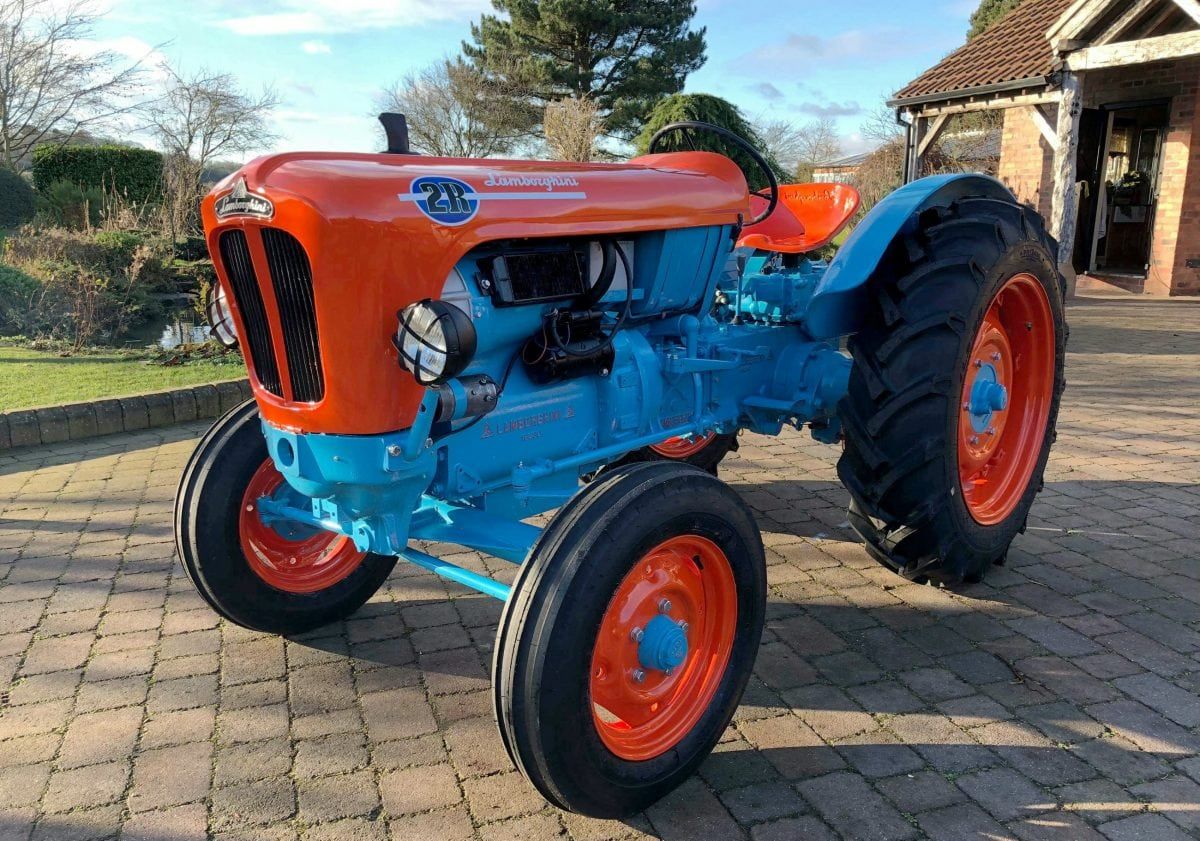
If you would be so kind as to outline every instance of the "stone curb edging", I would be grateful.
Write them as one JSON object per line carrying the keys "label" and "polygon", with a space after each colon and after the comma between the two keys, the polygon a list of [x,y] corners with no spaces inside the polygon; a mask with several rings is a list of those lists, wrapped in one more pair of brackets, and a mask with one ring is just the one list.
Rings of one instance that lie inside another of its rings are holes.
{"label": "stone curb edging", "polygon": [[0,451],[23,447],[59,443],[124,432],[136,431],[220,416],[252,396],[248,380],[241,379],[126,397],[110,398],[58,406],[0,412]]}

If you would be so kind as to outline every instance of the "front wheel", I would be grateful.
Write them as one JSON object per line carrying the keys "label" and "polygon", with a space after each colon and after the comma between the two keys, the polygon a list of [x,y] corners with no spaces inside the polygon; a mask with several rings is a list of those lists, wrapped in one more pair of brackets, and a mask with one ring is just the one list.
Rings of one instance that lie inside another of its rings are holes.
{"label": "front wheel", "polygon": [[295,524],[263,522],[257,509],[257,501],[264,496],[304,507],[309,503],[289,488],[269,457],[253,400],[223,416],[201,440],[187,465],[176,496],[175,513],[176,546],[186,572],[202,597],[224,618],[250,629],[281,634],[297,634],[351,615],[377,591],[395,565],[397,559],[359,552],[348,537]]}
{"label": "front wheel", "polygon": [[562,808],[595,817],[616,818],[639,812],[682,783],[714,748],[731,719],[748,681],[762,632],[767,587],[761,537],[748,507],[732,490],[708,474],[684,464],[637,464],[606,472],[561,510],[540,538],[517,579],[501,619],[493,669],[495,709],[500,731],[513,762],[548,800]]}
{"label": "front wheel", "polygon": [[737,451],[739,447],[737,434],[710,432],[701,436],[676,436],[655,444],[631,452],[612,464],[608,469],[638,462],[672,461],[688,464],[701,469],[715,476],[719,465],[729,453]]}
{"label": "front wheel", "polygon": [[951,585],[980,579],[991,565],[1002,562],[1041,488],[1062,393],[1066,335],[1062,286],[1054,255],[1056,248],[1035,211],[1004,200],[971,198],[923,213],[916,228],[891,250],[890,261],[871,286],[876,323],[850,339],[854,363],[847,394],[838,408],[845,428],[845,449],[837,470],[852,497],[849,520],[876,559],[911,579]]}

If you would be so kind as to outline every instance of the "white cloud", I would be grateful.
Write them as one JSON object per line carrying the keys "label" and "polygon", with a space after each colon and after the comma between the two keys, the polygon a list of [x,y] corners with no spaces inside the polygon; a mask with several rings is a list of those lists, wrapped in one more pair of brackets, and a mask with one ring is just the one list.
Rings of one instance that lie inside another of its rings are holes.
{"label": "white cloud", "polygon": [[330,45],[322,41],[313,40],[304,42],[301,47],[304,52],[312,55],[321,54],[328,54],[332,52]]}
{"label": "white cloud", "polygon": [[261,14],[224,19],[220,25],[242,35],[324,34],[372,29],[383,29],[416,26],[432,22],[467,20],[491,8],[490,0],[275,0],[272,10]]}
{"label": "white cloud", "polygon": [[730,69],[743,75],[759,76],[784,70],[792,72],[802,68],[810,69],[852,62],[857,63],[867,59],[876,61],[917,52],[929,46],[909,33],[892,27],[872,30],[853,29],[826,37],[814,34],[792,34],[780,41],[763,45],[733,60],[730,64]]}

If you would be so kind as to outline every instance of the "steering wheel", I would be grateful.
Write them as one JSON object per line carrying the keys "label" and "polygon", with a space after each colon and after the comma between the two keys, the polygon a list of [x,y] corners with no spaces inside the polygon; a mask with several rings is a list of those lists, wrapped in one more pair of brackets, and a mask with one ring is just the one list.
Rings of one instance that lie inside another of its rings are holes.
{"label": "steering wheel", "polygon": [[[664,147],[666,138],[679,133],[690,151],[698,151],[693,134],[700,132],[716,135],[732,144],[749,156],[756,168],[766,179],[769,187],[759,190],[751,190],[749,194],[767,201],[767,207],[763,212],[749,222],[750,226],[761,223],[775,211],[779,201],[779,185],[773,170],[763,155],[745,139],[733,132],[720,126],[700,121],[680,121],[666,125],[652,136],[647,151],[652,154],[667,151]],[[749,174],[742,165],[738,164],[750,182]]]}

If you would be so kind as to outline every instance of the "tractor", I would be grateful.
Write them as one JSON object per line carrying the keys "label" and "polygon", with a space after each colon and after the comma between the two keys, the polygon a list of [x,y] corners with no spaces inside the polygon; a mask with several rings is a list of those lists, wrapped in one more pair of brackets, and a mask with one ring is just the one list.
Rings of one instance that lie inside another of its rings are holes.
{"label": "tractor", "polygon": [[[174,508],[178,553],[199,594],[226,620],[260,631],[291,636],[348,617],[372,598],[400,559],[503,602],[492,666],[495,719],[512,762],[555,806],[596,817],[627,817],[659,799],[689,777],[722,737],[748,683],[763,628],[768,583],[762,539],[750,507],[714,474],[742,430],[769,436],[806,427],[818,441],[842,447],[837,472],[849,493],[849,521],[874,559],[910,580],[944,586],[976,581],[1004,558],[1041,488],[1064,382],[1064,285],[1044,222],[995,179],[969,174],[928,177],[900,188],[865,214],[828,263],[814,256],[846,227],[860,207],[857,192],[844,185],[780,185],[763,155],[745,140],[717,126],[687,121],[662,128],[645,155],[620,164],[454,159],[412,154],[402,117],[385,115],[389,151],[377,154],[293,153],[258,158],[217,186],[203,203],[203,219],[219,282],[212,304],[216,332],[241,344],[255,398],[220,419],[201,440],[184,471]],[[519,565],[511,585],[430,554],[431,544],[462,546]]]}

